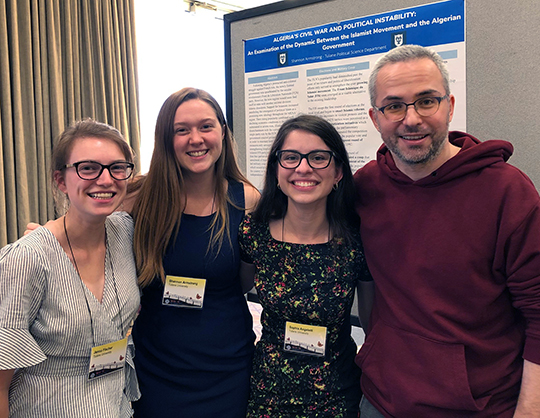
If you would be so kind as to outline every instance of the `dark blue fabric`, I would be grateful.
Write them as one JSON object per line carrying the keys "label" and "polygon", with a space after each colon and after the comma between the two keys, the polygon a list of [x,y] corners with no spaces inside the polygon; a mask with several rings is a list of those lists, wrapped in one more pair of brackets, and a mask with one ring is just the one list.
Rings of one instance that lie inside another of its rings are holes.
{"label": "dark blue fabric", "polygon": [[[244,418],[249,389],[254,337],[251,318],[238,276],[240,259],[237,238],[238,228],[244,212],[229,204],[230,227],[232,247],[226,237],[219,253],[207,251],[210,238],[209,229],[213,216],[201,217],[183,214],[177,239],[167,249],[164,259],[165,273],[169,275],[207,279],[203,309],[180,308],[162,305],[163,285],[160,280],[156,280],[149,286],[143,289],[140,314],[134,325],[133,333],[136,349],[135,361],[142,397],[134,406],[135,416],[144,418],[213,417]],[[238,206],[244,207],[243,183],[229,182],[229,196]]]}

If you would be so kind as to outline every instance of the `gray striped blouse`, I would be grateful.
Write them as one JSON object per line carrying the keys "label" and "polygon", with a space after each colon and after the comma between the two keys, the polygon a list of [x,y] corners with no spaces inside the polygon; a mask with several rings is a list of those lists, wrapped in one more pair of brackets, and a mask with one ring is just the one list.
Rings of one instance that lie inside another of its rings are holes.
{"label": "gray striped blouse", "polygon": [[133,344],[129,345],[125,369],[90,381],[87,378],[92,343],[100,345],[124,338],[139,306],[139,294],[132,246],[133,224],[131,217],[125,213],[115,213],[107,218],[106,225],[108,250],[105,265],[105,284],[102,303],[84,286],[68,257],[52,233],[47,228],[41,228],[0,250],[0,369],[16,369],[10,388],[10,417],[57,418],[65,417],[112,418],[132,416],[130,402],[140,397],[133,367]]}

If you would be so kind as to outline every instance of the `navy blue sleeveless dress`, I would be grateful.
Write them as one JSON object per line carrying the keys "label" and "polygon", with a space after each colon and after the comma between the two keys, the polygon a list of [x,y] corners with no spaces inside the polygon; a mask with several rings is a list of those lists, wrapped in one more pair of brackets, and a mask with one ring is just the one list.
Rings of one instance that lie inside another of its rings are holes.
{"label": "navy blue sleeveless dress", "polygon": [[[254,345],[254,334],[252,328],[252,318],[242,291],[238,273],[240,260],[237,234],[244,212],[229,204],[230,227],[232,246],[226,236],[218,254],[212,251],[207,252],[210,235],[209,230],[213,216],[182,215],[178,238],[167,248],[164,260],[164,268],[167,275],[206,279],[206,285],[203,309],[193,309],[162,305],[163,287],[161,280],[157,279],[143,289],[141,299],[141,311],[134,325],[133,334],[136,349],[135,362],[142,398],[133,404],[136,418],[213,418],[218,417],[245,418]],[[245,207],[243,184],[230,181],[229,186],[229,195],[238,207]]]}

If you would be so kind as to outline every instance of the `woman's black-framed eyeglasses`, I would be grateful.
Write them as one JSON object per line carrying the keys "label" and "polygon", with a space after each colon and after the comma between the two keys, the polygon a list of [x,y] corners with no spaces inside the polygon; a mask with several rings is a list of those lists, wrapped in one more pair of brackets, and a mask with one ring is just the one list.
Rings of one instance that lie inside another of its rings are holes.
{"label": "woman's black-framed eyeglasses", "polygon": [[133,174],[134,164],[129,162],[123,161],[116,162],[106,165],[93,161],[80,161],[71,164],[67,164],[62,168],[75,168],[78,176],[84,180],[94,180],[100,177],[104,169],[108,170],[112,178],[116,180],[126,180]]}
{"label": "woman's black-framed eyeglasses", "polygon": [[333,156],[335,159],[335,155],[332,151],[324,150],[315,150],[305,154],[299,152],[294,150],[278,150],[276,154],[279,164],[286,169],[296,169],[301,163],[302,159],[306,159],[309,166],[313,169],[323,169],[329,166]]}

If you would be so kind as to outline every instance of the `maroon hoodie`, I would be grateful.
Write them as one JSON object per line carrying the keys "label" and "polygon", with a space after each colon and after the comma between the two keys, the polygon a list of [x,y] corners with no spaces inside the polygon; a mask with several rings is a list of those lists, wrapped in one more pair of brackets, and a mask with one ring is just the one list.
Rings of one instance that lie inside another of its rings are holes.
{"label": "maroon hoodie", "polygon": [[369,335],[356,360],[363,370],[362,385],[365,396],[387,417],[407,418],[512,417],[519,392],[523,358],[540,364],[540,200],[534,185],[523,172],[506,163],[514,150],[509,142],[496,140],[482,142],[462,132],[450,132],[450,142],[461,148],[460,152],[427,177],[415,182],[398,170],[388,149],[384,145],[379,149],[376,162],[372,161],[354,175],[358,197],[356,207],[361,219],[361,230],[367,261],[376,285],[376,294]]}

